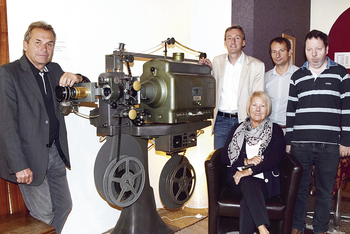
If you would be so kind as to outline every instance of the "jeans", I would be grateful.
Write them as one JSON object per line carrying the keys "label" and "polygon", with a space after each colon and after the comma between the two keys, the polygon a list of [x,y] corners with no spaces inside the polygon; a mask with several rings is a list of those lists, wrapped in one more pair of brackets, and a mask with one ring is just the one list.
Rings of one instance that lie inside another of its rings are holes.
{"label": "jeans", "polygon": [[233,118],[225,117],[217,115],[214,127],[214,149],[217,149],[223,147],[226,141],[228,135],[232,127],[236,124],[238,124],[238,118]]}
{"label": "jeans", "polygon": [[53,226],[56,230],[57,234],[61,233],[65,221],[72,207],[72,202],[66,175],[66,168],[54,143],[49,150],[49,160],[47,168],[47,173],[42,183],[38,186],[32,186],[24,184],[19,184],[20,189],[26,206],[30,212],[31,216]]}
{"label": "jeans", "polygon": [[315,166],[315,181],[316,187],[315,210],[313,218],[313,225],[314,233],[320,233],[328,231],[328,225],[332,203],[333,188],[340,156],[338,145],[325,144],[319,143],[292,143],[291,154],[300,162],[303,167],[303,173],[298,192],[293,219],[293,228],[303,232],[306,226],[305,221],[308,205],[309,191],[309,187],[313,165]]}

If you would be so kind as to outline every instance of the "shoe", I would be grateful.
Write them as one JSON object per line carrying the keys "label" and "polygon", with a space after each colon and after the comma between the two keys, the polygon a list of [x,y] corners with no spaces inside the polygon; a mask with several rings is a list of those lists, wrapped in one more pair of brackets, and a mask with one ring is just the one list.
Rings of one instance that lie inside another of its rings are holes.
{"label": "shoe", "polygon": [[295,229],[292,229],[292,230],[291,234],[304,234],[304,231],[299,231]]}

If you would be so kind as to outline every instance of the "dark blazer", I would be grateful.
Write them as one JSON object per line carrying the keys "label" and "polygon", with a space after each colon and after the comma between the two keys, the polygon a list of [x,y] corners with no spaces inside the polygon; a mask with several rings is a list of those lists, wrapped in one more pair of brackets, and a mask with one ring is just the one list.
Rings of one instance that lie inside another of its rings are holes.
{"label": "dark blazer", "polygon": [[[11,182],[16,182],[16,178],[15,173],[23,170],[29,167],[33,172],[33,181],[30,185],[39,185],[43,180],[47,169],[49,149],[46,145],[49,143],[49,119],[41,92],[27,60],[24,55],[18,60],[4,65],[0,67],[0,177]],[[63,115],[56,111],[56,116],[59,122],[59,140],[62,151],[61,156],[64,160],[67,167],[70,167],[66,127]],[[60,77],[65,73],[58,64],[52,62],[47,65],[49,71],[48,76],[52,92],[59,82]],[[56,110],[59,104],[54,97],[53,92],[53,104]]]}
{"label": "dark blazer", "polygon": [[[282,130],[278,124],[273,123],[272,132],[272,137],[270,142],[268,146],[263,153],[264,158],[262,162],[256,166],[252,167],[253,175],[258,174],[262,172],[264,175],[264,180],[267,186],[268,194],[268,198],[276,195],[280,193],[279,164],[285,154],[286,145],[284,135]],[[240,154],[236,162],[233,163],[232,167],[228,167],[227,174],[227,181],[233,178],[233,175],[237,172],[237,167],[244,166],[244,158],[247,158],[246,151],[246,141],[244,140]],[[230,162],[228,156],[228,147],[232,139],[233,134],[239,125],[237,124],[231,128],[230,132],[223,148],[221,158],[224,163],[230,165]]]}

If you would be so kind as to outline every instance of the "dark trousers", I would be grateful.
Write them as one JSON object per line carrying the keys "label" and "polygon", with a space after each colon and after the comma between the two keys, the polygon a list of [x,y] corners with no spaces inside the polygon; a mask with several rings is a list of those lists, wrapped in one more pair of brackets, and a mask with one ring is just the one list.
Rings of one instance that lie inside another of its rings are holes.
{"label": "dark trousers", "polygon": [[309,187],[313,164],[315,167],[315,181],[316,187],[315,210],[313,218],[313,225],[314,233],[320,233],[328,231],[328,225],[332,202],[334,182],[340,155],[339,152],[339,146],[335,145],[318,143],[292,143],[291,154],[300,162],[303,167],[303,175],[300,184],[297,197],[296,202],[293,220],[293,228],[303,232],[306,226],[305,220],[308,207],[309,191]]}
{"label": "dark trousers", "polygon": [[263,179],[248,176],[241,179],[237,186],[232,178],[228,183],[228,186],[232,191],[243,197],[242,198],[240,204],[239,230],[239,234],[253,234],[256,227],[263,225],[269,228],[270,224],[265,201],[267,198],[267,190],[266,185]]}

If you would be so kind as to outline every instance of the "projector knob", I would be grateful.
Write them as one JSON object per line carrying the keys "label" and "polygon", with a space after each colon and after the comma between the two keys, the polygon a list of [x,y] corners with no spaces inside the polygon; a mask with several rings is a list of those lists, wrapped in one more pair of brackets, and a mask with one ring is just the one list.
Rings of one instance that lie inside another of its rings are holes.
{"label": "projector knob", "polygon": [[128,112],[128,117],[132,120],[133,120],[137,117],[137,113],[136,110],[132,109]]}
{"label": "projector knob", "polygon": [[139,91],[141,88],[141,83],[139,81],[135,81],[134,83],[133,81],[133,88],[135,91]]}

